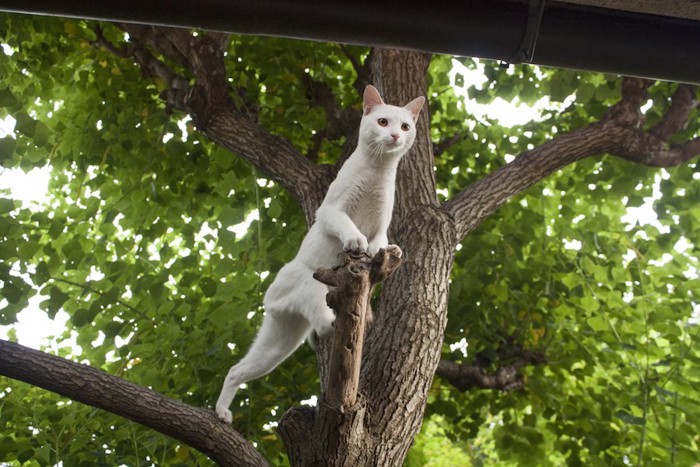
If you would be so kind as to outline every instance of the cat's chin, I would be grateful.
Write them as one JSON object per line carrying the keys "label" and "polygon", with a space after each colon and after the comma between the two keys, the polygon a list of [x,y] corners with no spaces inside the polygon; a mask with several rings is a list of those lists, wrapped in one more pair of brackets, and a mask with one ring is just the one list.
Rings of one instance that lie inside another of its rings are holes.
{"label": "cat's chin", "polygon": [[389,143],[385,145],[385,150],[383,151],[387,154],[394,154],[403,153],[405,150],[405,145],[402,143]]}

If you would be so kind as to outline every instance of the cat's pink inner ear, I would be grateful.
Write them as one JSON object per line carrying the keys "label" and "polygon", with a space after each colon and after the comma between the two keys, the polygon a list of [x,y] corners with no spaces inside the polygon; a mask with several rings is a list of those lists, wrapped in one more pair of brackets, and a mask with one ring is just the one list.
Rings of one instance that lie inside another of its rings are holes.
{"label": "cat's pink inner ear", "polygon": [[425,102],[425,97],[421,96],[413,100],[407,104],[404,108],[408,110],[413,116],[414,123],[418,118],[420,112]]}
{"label": "cat's pink inner ear", "polygon": [[383,105],[384,103],[376,88],[372,85],[368,85],[365,89],[363,97],[363,107],[364,115],[369,114],[373,108],[379,105]]}

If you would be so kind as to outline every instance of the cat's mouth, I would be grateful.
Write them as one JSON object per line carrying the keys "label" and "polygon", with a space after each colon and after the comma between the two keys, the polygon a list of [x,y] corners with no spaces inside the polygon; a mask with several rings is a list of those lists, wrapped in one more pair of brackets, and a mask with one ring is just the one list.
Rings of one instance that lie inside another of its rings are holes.
{"label": "cat's mouth", "polygon": [[403,142],[399,140],[393,140],[386,143],[385,144],[386,147],[390,149],[397,149],[403,146]]}

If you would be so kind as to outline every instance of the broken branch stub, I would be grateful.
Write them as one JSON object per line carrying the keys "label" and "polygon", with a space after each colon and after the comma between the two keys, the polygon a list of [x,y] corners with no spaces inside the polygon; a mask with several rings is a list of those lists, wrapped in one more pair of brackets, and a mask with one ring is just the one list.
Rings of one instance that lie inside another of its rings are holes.
{"label": "broken branch stub", "polygon": [[330,360],[328,386],[324,392],[324,402],[329,408],[340,409],[352,407],[356,403],[358,388],[365,328],[371,312],[370,301],[372,290],[375,284],[385,279],[402,264],[400,247],[391,245],[386,249],[381,249],[373,258],[366,254],[358,255],[346,252],[342,266],[331,269],[321,268],[314,273],[314,278],[334,288],[327,294],[327,304],[336,311],[335,329]]}

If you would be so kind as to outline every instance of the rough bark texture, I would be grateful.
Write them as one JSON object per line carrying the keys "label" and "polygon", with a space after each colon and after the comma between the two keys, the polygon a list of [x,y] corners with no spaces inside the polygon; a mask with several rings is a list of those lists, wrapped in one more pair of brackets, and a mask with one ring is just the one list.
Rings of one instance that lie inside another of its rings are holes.
{"label": "rough bark texture", "polygon": [[[448,289],[454,249],[463,238],[508,199],[557,170],[584,158],[608,153],[654,167],[680,164],[700,154],[700,139],[670,145],[671,138],[687,123],[691,110],[697,106],[695,88],[680,85],[666,114],[655,127],[645,130],[640,106],[646,101],[649,82],[637,79],[624,79],[622,100],[600,121],[558,137],[517,157],[514,161],[468,187],[441,206],[436,197],[428,108],[420,114],[416,144],[401,162],[397,176],[396,201],[389,242],[402,246],[405,264],[383,284],[374,324],[367,331],[357,392],[353,404],[342,394],[330,402],[324,400],[318,409],[302,408],[288,411],[280,422],[280,432],[293,465],[400,466],[422,422],[428,391],[439,362],[447,314]],[[189,113],[203,134],[245,159],[290,191],[299,201],[309,222],[344,157],[334,166],[318,166],[282,138],[269,134],[256,123],[256,108],[239,90],[230,88],[224,66],[225,34],[191,34],[187,31],[145,26],[122,25],[132,39],[126,48],[116,48],[99,36],[96,44],[139,64],[145,76],[159,76],[171,87],[161,95],[169,106]],[[0,372],[141,422],[203,451],[223,465],[264,465],[264,461],[246,442],[207,411],[191,408],[90,368],[4,342],[0,348]],[[355,63],[360,90],[368,80],[377,86],[387,102],[401,105],[426,92],[429,55],[417,52],[375,49],[364,64]],[[441,372],[454,384],[470,386],[459,378],[464,369],[443,363]],[[333,377],[325,359],[329,343],[320,343],[321,380],[326,383]],[[492,381],[480,369],[471,376],[485,385],[509,387],[508,380]],[[162,55],[177,66],[173,70],[157,57]],[[360,349],[347,350],[357,358]]]}
{"label": "rough bark texture", "polygon": [[[370,306],[371,292],[375,285],[385,279],[401,265],[400,249],[391,247],[379,251],[374,257],[346,255],[343,266],[332,269],[320,269],[313,275],[316,279],[335,288],[327,294],[327,302],[336,312],[335,330],[329,356],[328,374],[317,413],[301,408],[291,408],[280,421],[278,431],[285,442],[292,465],[355,466],[373,463],[371,450],[374,440],[367,411],[367,403],[364,395],[358,392],[366,321]],[[308,433],[315,433],[313,439],[309,440]]]}
{"label": "rough bark texture", "polygon": [[109,411],[142,424],[196,448],[223,466],[267,466],[267,462],[251,444],[229,426],[220,422],[213,411],[190,406],[91,367],[60,358],[0,339],[0,374],[29,383],[91,406]]}

